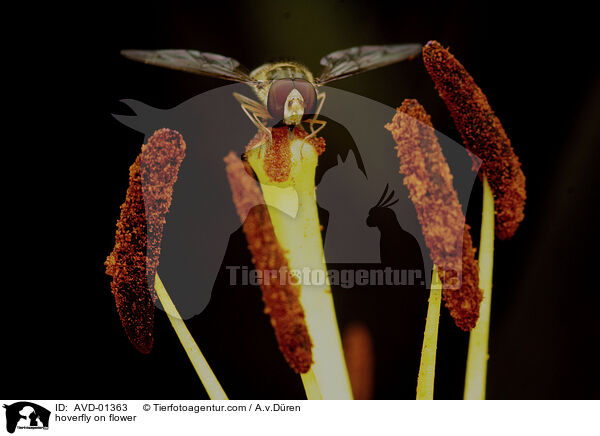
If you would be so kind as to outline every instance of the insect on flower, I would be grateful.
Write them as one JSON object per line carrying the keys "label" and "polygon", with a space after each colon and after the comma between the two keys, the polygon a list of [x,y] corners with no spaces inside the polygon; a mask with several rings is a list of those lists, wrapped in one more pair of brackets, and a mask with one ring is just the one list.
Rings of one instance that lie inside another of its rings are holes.
{"label": "insect on flower", "polygon": [[404,44],[401,45],[359,46],[330,53],[321,59],[320,63],[324,68],[320,75],[315,78],[309,69],[300,63],[289,61],[264,64],[250,72],[235,59],[216,54],[191,50],[124,50],[120,52],[127,58],[149,64],[244,83],[250,86],[258,97],[258,101],[237,93],[233,93],[242,109],[258,129],[270,135],[267,125],[277,126],[282,123],[292,129],[303,122],[309,123],[310,133],[305,139],[309,139],[317,134],[326,125],[326,121],[318,119],[326,96],[326,92],[319,92],[319,87],[330,82],[415,57],[421,50],[421,44]]}

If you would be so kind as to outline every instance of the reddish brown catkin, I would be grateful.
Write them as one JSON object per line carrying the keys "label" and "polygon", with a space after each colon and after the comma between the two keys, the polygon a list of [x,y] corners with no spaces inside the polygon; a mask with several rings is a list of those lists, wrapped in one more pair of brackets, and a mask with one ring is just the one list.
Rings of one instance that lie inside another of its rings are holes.
{"label": "reddish brown catkin", "polygon": [[261,288],[263,301],[265,305],[265,313],[269,315],[279,347],[285,359],[293,370],[300,373],[307,373],[312,364],[312,343],[305,320],[304,311],[299,300],[300,288],[290,282],[289,265],[283,249],[278,242],[258,184],[247,173],[243,162],[231,151],[225,158],[227,174],[233,194],[233,199],[238,213],[243,223],[243,228],[256,270],[262,272]]}
{"label": "reddish brown catkin", "polygon": [[[442,282],[444,300],[457,326],[464,330],[471,330],[477,322],[482,295],[478,282],[478,269],[471,238],[457,194],[453,186],[453,178],[436,136],[429,116],[416,100],[406,99],[398,109],[392,121],[385,126],[392,134],[397,145],[397,151],[400,162],[400,173],[404,175],[404,183],[407,187],[416,210],[423,234],[433,262],[437,265]],[[462,279],[458,288],[456,273],[462,270]]]}
{"label": "reddish brown catkin", "polygon": [[526,197],[525,180],[521,165],[499,120],[491,108],[484,94],[460,62],[436,41],[430,41],[423,49],[423,59],[427,70],[434,82],[437,90],[448,108],[465,145],[469,150],[482,159],[482,170],[487,178],[494,195],[495,215],[496,222],[495,229],[498,238],[505,239],[512,237],[524,217],[524,209]]}
{"label": "reddish brown catkin", "polygon": [[160,246],[165,218],[170,206],[173,189],[181,163],[185,156],[186,145],[179,133],[173,130],[162,129],[155,132],[149,139],[129,171],[129,186],[117,225],[114,249],[105,262],[107,274],[113,277],[111,287],[122,324],[131,343],[142,353],[149,353],[153,345],[154,303],[157,297],[153,286],[160,255]]}

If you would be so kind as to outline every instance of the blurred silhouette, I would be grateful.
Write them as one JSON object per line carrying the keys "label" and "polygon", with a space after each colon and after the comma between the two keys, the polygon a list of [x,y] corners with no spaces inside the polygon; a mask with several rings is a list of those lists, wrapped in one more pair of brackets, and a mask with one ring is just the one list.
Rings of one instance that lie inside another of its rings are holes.
{"label": "blurred silhouette", "polygon": [[364,323],[358,322],[352,322],[343,331],[342,337],[343,347],[354,399],[357,400],[366,400],[373,399],[374,385],[375,359],[371,334],[368,328]]}

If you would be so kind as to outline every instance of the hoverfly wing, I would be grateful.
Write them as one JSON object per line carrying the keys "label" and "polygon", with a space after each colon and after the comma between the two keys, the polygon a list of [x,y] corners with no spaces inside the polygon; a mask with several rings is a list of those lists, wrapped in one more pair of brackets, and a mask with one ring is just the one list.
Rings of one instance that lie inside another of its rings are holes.
{"label": "hoverfly wing", "polygon": [[121,54],[129,59],[149,64],[182,71],[234,81],[246,83],[255,83],[249,76],[247,70],[235,59],[212,53],[181,49],[177,50],[167,49],[169,50],[122,50]]}
{"label": "hoverfly wing", "polygon": [[351,76],[359,73],[377,68],[408,59],[418,55],[421,51],[422,46],[419,44],[404,44],[402,45],[362,46],[354,47],[334,52],[327,55],[321,59],[320,64],[324,66],[322,73],[316,80],[317,85],[322,85],[332,81]]}

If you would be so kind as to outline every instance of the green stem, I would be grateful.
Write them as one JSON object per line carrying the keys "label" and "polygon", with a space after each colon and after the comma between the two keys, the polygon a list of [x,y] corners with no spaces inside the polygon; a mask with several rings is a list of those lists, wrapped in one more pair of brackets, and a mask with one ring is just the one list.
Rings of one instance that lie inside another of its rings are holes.
{"label": "green stem", "polygon": [[168,294],[158,274],[155,275],[155,289],[159,299],[177,335],[211,400],[228,400],[227,396],[224,391],[198,346],[194,340]]}
{"label": "green stem", "polygon": [[434,265],[425,330],[418,379],[416,400],[433,400],[435,372],[439,320],[442,292],[442,285],[437,272],[437,267]]}
{"label": "green stem", "polygon": [[489,334],[492,287],[494,240],[494,207],[493,194],[486,178],[484,176],[483,185],[483,202],[481,232],[479,252],[479,285],[483,292],[483,298],[480,308],[480,314],[477,324],[470,334],[464,393],[464,400],[484,400],[486,396],[486,385]]}

